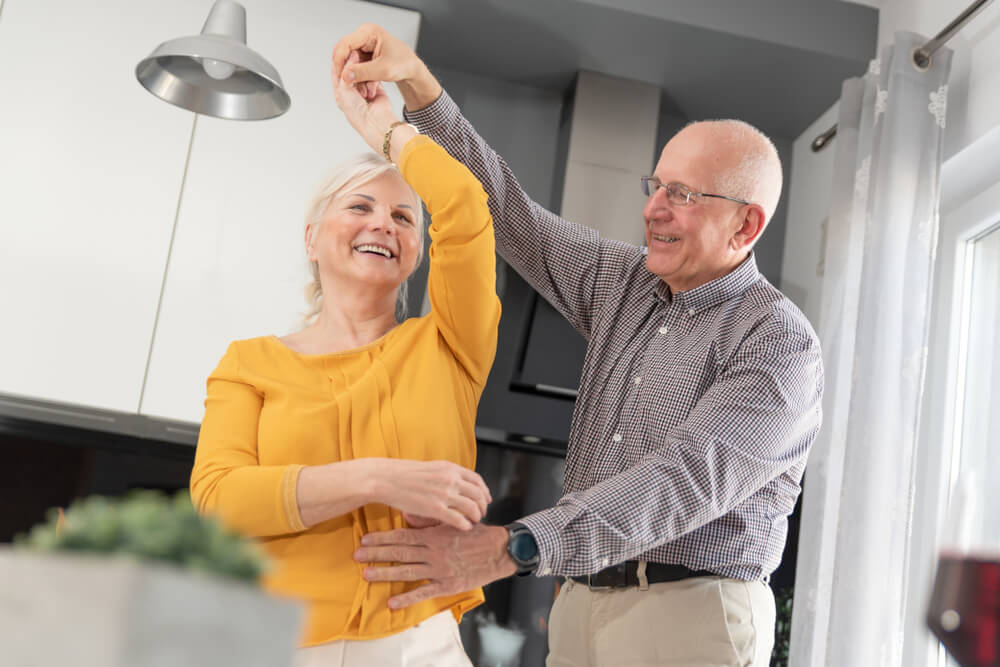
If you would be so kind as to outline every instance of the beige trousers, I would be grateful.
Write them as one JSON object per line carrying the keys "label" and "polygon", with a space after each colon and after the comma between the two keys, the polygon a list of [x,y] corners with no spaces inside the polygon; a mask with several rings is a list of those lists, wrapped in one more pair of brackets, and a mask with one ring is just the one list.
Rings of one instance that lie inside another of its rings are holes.
{"label": "beige trousers", "polygon": [[472,667],[464,650],[456,621],[450,610],[437,614],[417,625],[400,633],[379,639],[367,640],[339,640],[297,650],[292,667]]}
{"label": "beige trousers", "polygon": [[586,586],[569,580],[564,584],[550,613],[548,667],[631,667],[661,665],[675,667],[768,667],[774,639],[775,603],[771,588],[762,581],[747,582],[719,577],[697,577],[674,582],[649,584],[646,591],[636,587],[594,592]]}

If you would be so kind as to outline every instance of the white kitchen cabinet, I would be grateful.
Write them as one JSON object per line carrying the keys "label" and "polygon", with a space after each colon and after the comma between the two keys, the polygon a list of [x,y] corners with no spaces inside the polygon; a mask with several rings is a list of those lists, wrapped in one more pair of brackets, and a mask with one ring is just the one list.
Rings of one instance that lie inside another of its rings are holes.
{"label": "white kitchen cabinet", "polygon": [[154,98],[135,81],[134,65],[163,39],[199,30],[209,5],[188,0],[166,2],[37,0],[4,0],[0,17],[0,393],[132,413],[137,411],[170,236],[192,124],[192,117]]}
{"label": "white kitchen cabinet", "polygon": [[[304,214],[307,201],[319,180],[345,157],[367,150],[335,105],[330,78],[331,53],[337,39],[365,22],[379,23],[413,47],[417,40],[419,13],[368,3],[327,0],[303,0],[291,3],[246,0],[249,45],[265,55],[280,72],[292,100],[290,111],[276,119],[260,122],[237,122],[198,117],[189,167],[141,409],[143,415],[185,422],[201,422],[206,380],[231,340],[267,334],[281,335],[295,329],[306,306],[303,294],[308,275],[304,251]],[[389,92],[397,109],[403,102],[393,86]]]}

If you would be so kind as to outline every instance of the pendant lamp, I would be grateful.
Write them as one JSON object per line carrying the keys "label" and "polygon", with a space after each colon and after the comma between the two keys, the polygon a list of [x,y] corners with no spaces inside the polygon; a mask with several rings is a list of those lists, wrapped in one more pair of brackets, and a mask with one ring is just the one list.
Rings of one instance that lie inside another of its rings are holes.
{"label": "pendant lamp", "polygon": [[290,100],[277,71],[266,59],[246,46],[246,13],[243,6],[231,0],[217,0],[211,10],[200,35],[178,38],[163,43],[137,65],[136,76],[139,82],[154,95],[172,104],[197,113],[231,120],[261,120],[279,116],[289,108]]}

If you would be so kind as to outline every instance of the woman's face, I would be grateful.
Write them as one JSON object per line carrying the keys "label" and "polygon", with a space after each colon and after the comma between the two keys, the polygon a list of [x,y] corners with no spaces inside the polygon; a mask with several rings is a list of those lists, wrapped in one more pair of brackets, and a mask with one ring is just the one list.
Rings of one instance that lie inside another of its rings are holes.
{"label": "woman's face", "polygon": [[[416,265],[422,231],[417,226],[420,204],[397,172],[387,172],[372,180],[350,189],[330,203],[318,224],[311,248],[307,248],[309,259],[318,262],[320,276],[324,282],[332,281],[334,286],[362,285],[394,290],[409,277]],[[307,228],[307,238],[313,230]],[[330,289],[324,284],[324,293]]]}

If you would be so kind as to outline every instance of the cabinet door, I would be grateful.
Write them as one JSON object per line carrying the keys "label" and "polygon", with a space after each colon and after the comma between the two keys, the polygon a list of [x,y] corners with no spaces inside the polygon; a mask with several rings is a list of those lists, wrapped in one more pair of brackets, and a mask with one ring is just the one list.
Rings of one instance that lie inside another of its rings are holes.
{"label": "cabinet door", "polygon": [[[231,340],[269,334],[281,335],[297,329],[305,308],[304,289],[309,277],[304,251],[304,213],[308,198],[325,173],[345,158],[368,149],[335,107],[330,76],[332,48],[338,39],[364,22],[378,23],[411,45],[415,45],[419,24],[419,14],[376,4],[330,0],[304,0],[286,3],[247,0],[248,44],[269,59],[281,74],[292,101],[289,111],[277,119],[256,123],[238,123],[199,116],[180,213],[141,411],[145,415],[179,421],[201,422],[206,378],[215,367]],[[395,108],[402,109],[402,101],[394,87],[389,89]]]}
{"label": "cabinet door", "polygon": [[198,31],[205,11],[203,3],[184,0],[166,3],[131,0],[76,2],[69,0],[4,0],[0,17],[0,325],[0,393],[135,413],[137,410],[193,117],[154,98],[137,83],[133,69],[158,43],[175,36]]}

